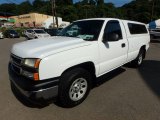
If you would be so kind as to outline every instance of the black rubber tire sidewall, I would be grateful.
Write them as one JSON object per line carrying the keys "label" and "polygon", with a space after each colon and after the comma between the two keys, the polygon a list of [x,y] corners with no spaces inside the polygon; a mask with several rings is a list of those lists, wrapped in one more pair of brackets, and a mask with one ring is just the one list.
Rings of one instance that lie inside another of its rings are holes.
{"label": "black rubber tire sidewall", "polygon": [[[82,68],[77,68],[73,69],[64,73],[64,75],[63,73],[60,80],[59,89],[59,93],[58,97],[59,99],[60,105],[64,107],[73,107],[80,104],[81,103],[85,100],[89,93],[91,88],[91,77],[89,73],[89,72]],[[85,94],[80,100],[76,101],[72,101],[69,96],[69,91],[71,84],[78,78],[85,78],[87,80],[88,86],[87,90]]]}
{"label": "black rubber tire sidewall", "polygon": [[[143,57],[145,53],[146,52],[142,49],[141,49],[136,59],[131,62],[132,66],[135,67],[140,67],[142,65],[144,57]],[[143,59],[142,57],[142,61],[140,65],[138,61],[139,61],[139,58],[142,54]]]}

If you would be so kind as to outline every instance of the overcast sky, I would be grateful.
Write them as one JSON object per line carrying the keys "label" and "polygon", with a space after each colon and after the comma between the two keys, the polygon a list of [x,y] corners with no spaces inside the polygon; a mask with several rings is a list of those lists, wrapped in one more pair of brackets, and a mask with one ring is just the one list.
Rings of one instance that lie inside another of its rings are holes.
{"label": "overcast sky", "polygon": [[[121,6],[125,4],[126,3],[130,2],[132,0],[105,0],[105,2],[111,2],[115,4],[115,6]],[[16,3],[20,3],[26,0],[0,0],[0,4],[3,3],[12,3],[10,2]],[[81,0],[72,0],[75,2],[76,2]],[[29,0],[32,1],[34,0]]]}

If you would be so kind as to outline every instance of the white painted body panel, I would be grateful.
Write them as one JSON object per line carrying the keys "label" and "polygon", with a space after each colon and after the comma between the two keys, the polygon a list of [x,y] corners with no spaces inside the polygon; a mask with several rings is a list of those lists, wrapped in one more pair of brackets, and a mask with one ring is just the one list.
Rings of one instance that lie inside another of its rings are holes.
{"label": "white painted body panel", "polygon": [[[101,37],[101,41],[99,41],[99,46],[100,62],[100,69],[98,77],[99,76],[100,76],[108,72],[114,68],[116,68],[125,63],[126,63],[127,59],[128,46],[128,42],[126,36],[125,30],[123,25],[121,21],[119,20],[118,20],[120,24],[122,32],[122,37],[124,38],[120,40],[115,42],[110,42],[104,43],[102,42],[103,38],[103,34],[102,35]],[[102,30],[102,33],[103,33],[104,29],[107,23],[110,19],[107,21],[106,19],[106,24],[105,22],[104,26]],[[127,45],[123,48],[122,49],[122,44],[123,44]]]}
{"label": "white painted body panel", "polygon": [[128,41],[129,46],[127,47],[129,48],[128,51],[128,56],[127,60],[128,62],[134,60],[137,56],[141,47],[145,45],[146,47],[146,51],[147,51],[149,47],[150,39],[149,31],[148,30],[148,34],[141,34],[131,35],[128,27],[127,26],[128,23],[134,23],[143,24],[138,22],[133,22],[132,20],[132,22],[124,20],[123,19],[123,23],[125,27],[126,31],[126,33]]}
{"label": "white painted body panel", "polygon": [[60,77],[63,72],[64,71],[69,68],[82,63],[89,62],[93,62],[95,66],[96,71],[96,75],[98,75],[99,67],[99,59],[96,58],[99,58],[98,47],[97,41],[93,41],[95,42],[90,42],[93,44],[90,44],[83,46],[72,49],[67,51],[61,52],[60,53],[49,56],[43,59],[42,60],[39,69],[40,77],[42,80],[48,78],[52,78],[54,74],[54,77]]}
{"label": "white painted body panel", "polygon": [[55,54],[72,49],[82,46],[84,46],[92,43],[83,40],[79,38],[62,37],[49,37],[51,38],[41,39],[36,39],[28,41],[23,41],[25,42],[18,43],[12,46],[11,52],[17,56],[21,57],[22,58],[39,58],[43,59],[45,57]]}
{"label": "white painted body panel", "polygon": [[[136,58],[139,52],[140,48],[144,45],[146,46],[146,51],[149,47],[149,45],[150,39],[149,34],[131,35],[128,28],[127,24],[128,22],[135,23],[132,21],[126,21],[117,19],[109,18],[111,19],[105,18],[97,18],[94,20],[100,20],[98,19],[105,20],[105,21],[101,30],[99,37],[97,41],[83,41],[85,40],[79,38],[63,37],[54,37],[42,39],[27,41],[21,43],[15,44],[12,48],[11,53],[23,58],[38,58],[42,59],[40,63],[39,70],[39,74],[40,80],[44,80],[47,79],[61,76],[62,73],[69,68],[79,64],[87,62],[91,62],[94,64],[95,68],[95,73],[97,77],[98,77],[116,68],[121,66],[126,63]],[[104,44],[102,41],[103,41],[104,28],[105,28],[106,24],[109,20],[118,20],[120,23],[120,27],[121,25],[123,39],[120,40],[115,42],[109,42]],[[126,45],[123,49],[121,46],[123,42]]]}

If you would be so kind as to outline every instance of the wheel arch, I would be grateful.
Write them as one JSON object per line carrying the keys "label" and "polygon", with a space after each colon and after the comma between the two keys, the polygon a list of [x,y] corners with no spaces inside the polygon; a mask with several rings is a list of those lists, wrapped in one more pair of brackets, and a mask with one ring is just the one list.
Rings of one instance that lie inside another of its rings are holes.
{"label": "wheel arch", "polygon": [[72,66],[64,70],[61,75],[61,77],[63,73],[64,74],[66,72],[71,70],[75,68],[82,68],[86,70],[90,73],[92,78],[95,79],[96,77],[96,70],[95,65],[92,61],[89,61],[75,65]]}
{"label": "wheel arch", "polygon": [[144,52],[143,58],[147,57],[146,56],[146,52],[147,50],[146,45],[142,45],[144,46],[141,46],[140,51],[143,50],[144,50],[145,54]]}

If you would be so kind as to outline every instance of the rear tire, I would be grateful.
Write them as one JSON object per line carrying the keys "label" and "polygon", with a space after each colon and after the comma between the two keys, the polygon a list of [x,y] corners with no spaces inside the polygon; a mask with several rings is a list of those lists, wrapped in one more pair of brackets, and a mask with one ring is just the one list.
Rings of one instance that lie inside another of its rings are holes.
{"label": "rear tire", "polygon": [[60,81],[59,88],[59,92],[58,96],[59,100],[61,106],[69,108],[72,107],[79,105],[81,103],[85,100],[89,93],[91,88],[91,78],[90,73],[86,70],[82,68],[75,68],[73,69],[68,71],[62,74]]}
{"label": "rear tire", "polygon": [[137,68],[141,66],[145,57],[145,50],[144,49],[140,49],[139,53],[136,59],[131,62],[131,66]]}

